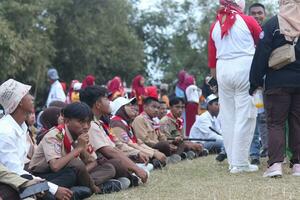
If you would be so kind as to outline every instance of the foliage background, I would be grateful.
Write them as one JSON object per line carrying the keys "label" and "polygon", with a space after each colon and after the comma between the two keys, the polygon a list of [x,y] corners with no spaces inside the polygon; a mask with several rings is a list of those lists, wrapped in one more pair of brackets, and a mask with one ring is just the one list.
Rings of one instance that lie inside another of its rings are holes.
{"label": "foliage background", "polygon": [[[129,87],[133,77],[139,73],[148,77],[149,82],[158,83],[162,81],[174,85],[177,72],[182,68],[195,75],[200,85],[208,72],[207,65],[207,42],[209,27],[214,20],[218,1],[194,0],[158,0],[150,9],[144,10],[140,9],[141,0],[8,0],[0,0],[0,79],[1,83],[9,78],[13,78],[33,86],[33,92],[36,97],[38,104],[43,105],[49,86],[46,75],[47,69],[53,66],[58,69],[62,81],[69,83],[74,79],[82,80],[87,74],[95,74],[97,84],[105,84],[112,76],[120,75]],[[273,14],[275,9],[274,4],[267,4],[268,13]],[[249,5],[255,1],[248,0]]]}

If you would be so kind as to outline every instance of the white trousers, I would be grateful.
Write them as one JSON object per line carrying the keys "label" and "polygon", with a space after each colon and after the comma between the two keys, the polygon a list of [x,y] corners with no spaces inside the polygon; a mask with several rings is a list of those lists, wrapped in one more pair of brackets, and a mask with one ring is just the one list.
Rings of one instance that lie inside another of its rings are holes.
{"label": "white trousers", "polygon": [[228,162],[231,167],[249,165],[249,161],[248,159],[250,147],[253,138],[256,122],[257,110],[252,101],[252,97],[248,93],[250,87],[249,78],[250,69],[253,57],[251,55],[234,59],[226,60],[218,60],[217,65],[217,78],[219,87],[220,119],[222,128],[222,132],[224,140],[224,144],[228,158]]}

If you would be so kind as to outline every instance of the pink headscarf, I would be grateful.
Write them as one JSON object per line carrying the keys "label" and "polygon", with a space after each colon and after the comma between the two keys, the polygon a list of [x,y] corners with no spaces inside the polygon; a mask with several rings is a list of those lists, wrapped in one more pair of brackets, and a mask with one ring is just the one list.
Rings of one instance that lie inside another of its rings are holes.
{"label": "pink headscarf", "polygon": [[177,87],[179,87],[179,88],[184,90],[185,88],[185,84],[184,84],[187,74],[188,73],[184,70],[182,70],[178,73],[177,77],[178,77]]}
{"label": "pink headscarf", "polygon": [[234,24],[236,20],[236,14],[241,14],[243,11],[245,7],[245,1],[243,0],[220,0],[219,2],[221,6],[221,7],[217,14],[217,19],[219,22],[221,26],[221,38],[223,38],[226,34],[227,36],[230,29],[231,29]]}
{"label": "pink headscarf", "polygon": [[95,85],[95,77],[93,75],[90,75],[86,76],[87,77],[83,80],[82,84],[82,87],[80,88],[84,89],[89,86],[91,86]]}
{"label": "pink headscarf", "polygon": [[184,82],[184,89],[183,87],[184,90],[191,85],[195,84],[195,80],[194,76],[190,75],[187,75]]}

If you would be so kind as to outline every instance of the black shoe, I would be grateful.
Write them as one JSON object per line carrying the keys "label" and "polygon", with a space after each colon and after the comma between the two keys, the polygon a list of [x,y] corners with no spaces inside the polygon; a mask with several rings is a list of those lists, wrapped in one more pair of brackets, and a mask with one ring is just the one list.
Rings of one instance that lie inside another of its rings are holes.
{"label": "black shoe", "polygon": [[130,179],[131,185],[130,183],[130,187],[135,187],[139,186],[139,178],[137,176],[133,175],[131,175]]}
{"label": "black shoe", "polygon": [[257,158],[255,158],[251,160],[251,164],[254,165],[260,165],[260,160]]}
{"label": "black shoe", "polygon": [[182,152],[180,155],[182,160],[188,159],[187,158],[188,156],[186,152]]}
{"label": "black shoe", "polygon": [[163,167],[162,163],[157,159],[153,159],[152,162],[152,163],[154,167],[154,169],[162,169]]}
{"label": "black shoe", "polygon": [[203,149],[203,150],[199,155],[199,157],[204,156],[208,156],[209,155],[209,151],[207,149]]}
{"label": "black shoe", "polygon": [[219,153],[217,157],[215,159],[220,162],[224,161],[227,157],[227,154],[223,153]]}
{"label": "black shoe", "polygon": [[73,191],[73,195],[71,199],[72,200],[80,200],[90,197],[92,194],[91,190],[87,187],[81,186],[75,186],[71,188],[72,193]]}
{"label": "black shoe", "polygon": [[103,183],[100,187],[101,191],[102,194],[106,194],[114,192],[119,192],[121,189],[121,182],[115,179],[112,179],[108,180],[109,181]]}

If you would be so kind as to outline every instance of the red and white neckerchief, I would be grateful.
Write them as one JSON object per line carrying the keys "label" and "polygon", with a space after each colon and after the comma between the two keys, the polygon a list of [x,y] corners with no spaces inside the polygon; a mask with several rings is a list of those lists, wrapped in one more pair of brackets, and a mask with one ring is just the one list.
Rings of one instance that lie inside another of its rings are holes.
{"label": "red and white neckerchief", "polygon": [[151,118],[150,117],[147,113],[143,112],[141,113],[144,118],[149,122],[150,122],[150,123],[154,129],[157,134],[159,133],[160,125],[160,124],[156,122]]}
{"label": "red and white neckerchief", "polygon": [[175,118],[173,114],[170,112],[167,114],[167,117],[171,118],[171,121],[175,124],[176,128],[178,131],[182,131],[183,127],[184,121],[183,119],[179,117],[180,118]]}
{"label": "red and white neckerchief", "polygon": [[[66,153],[70,153],[72,149],[73,149],[72,144],[67,134],[66,135],[65,124],[61,124],[56,127],[60,132],[61,134],[62,132],[63,138],[63,142],[66,152]],[[93,147],[89,144],[88,143],[87,149],[86,149],[89,154],[92,154],[94,152]]]}
{"label": "red and white neckerchief", "polygon": [[137,143],[137,139],[134,133],[133,128],[121,117],[116,115],[112,117],[111,120],[119,121],[123,123],[126,127],[127,129],[126,133],[125,131],[123,136],[122,134],[122,138],[125,139],[126,142],[126,137],[129,137],[132,141],[133,143]]}
{"label": "red and white neckerchief", "polygon": [[101,120],[98,120],[99,124],[98,125],[102,127],[106,134],[113,143],[117,142],[117,140],[116,136],[111,133],[110,129],[109,124],[106,123]]}

